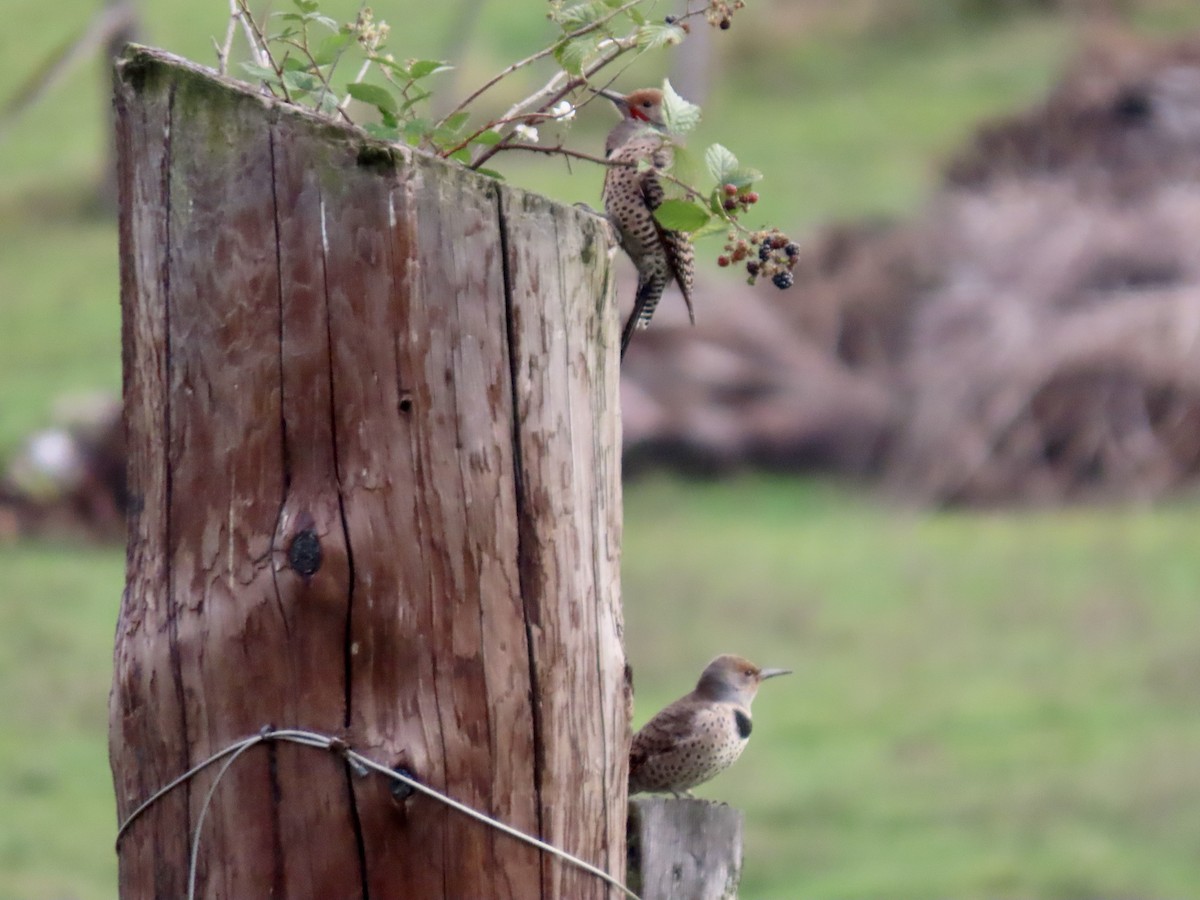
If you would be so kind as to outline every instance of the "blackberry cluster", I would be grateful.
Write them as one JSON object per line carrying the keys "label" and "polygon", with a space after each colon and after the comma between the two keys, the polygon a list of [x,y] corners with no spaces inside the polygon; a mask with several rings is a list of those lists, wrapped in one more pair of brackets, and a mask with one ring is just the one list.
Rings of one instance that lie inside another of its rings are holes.
{"label": "blackberry cluster", "polygon": [[690,34],[691,31],[689,23],[685,21],[680,21],[678,17],[673,15],[668,15],[663,19],[667,25],[678,24],[685,34]]}
{"label": "blackberry cluster", "polygon": [[744,0],[733,0],[729,2],[725,0],[710,0],[709,6],[705,13],[706,20],[711,26],[726,30],[730,29],[733,14],[744,7]]}
{"label": "blackberry cluster", "polygon": [[749,282],[753,286],[759,277],[770,278],[773,284],[780,290],[790,288],[794,282],[792,270],[796,265],[799,253],[799,246],[776,228],[768,231],[751,232],[748,238],[741,238],[731,231],[727,236],[726,253],[717,258],[718,265],[724,267],[744,261]]}
{"label": "blackberry cluster", "polygon": [[722,205],[727,212],[735,212],[740,209],[744,211],[748,210],[750,206],[758,202],[759,196],[757,192],[738,187],[732,184],[725,184],[722,189],[724,199]]}

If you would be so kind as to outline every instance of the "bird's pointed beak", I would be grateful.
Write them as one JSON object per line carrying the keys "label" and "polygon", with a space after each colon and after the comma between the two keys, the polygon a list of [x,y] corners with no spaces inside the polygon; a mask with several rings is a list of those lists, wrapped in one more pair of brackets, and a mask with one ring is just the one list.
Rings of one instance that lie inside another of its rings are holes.
{"label": "bird's pointed beak", "polygon": [[788,674],[792,674],[792,670],[780,668],[765,668],[760,670],[759,677],[760,681],[779,676]]}
{"label": "bird's pointed beak", "polygon": [[627,108],[627,103],[623,95],[608,89],[598,89],[595,93],[606,98],[622,109]]}

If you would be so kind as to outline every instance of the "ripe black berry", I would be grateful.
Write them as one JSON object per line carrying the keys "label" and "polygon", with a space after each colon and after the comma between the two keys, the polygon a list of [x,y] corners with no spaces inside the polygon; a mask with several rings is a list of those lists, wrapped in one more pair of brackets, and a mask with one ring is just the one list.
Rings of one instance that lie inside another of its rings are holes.
{"label": "ripe black berry", "polygon": [[759,249],[759,259],[764,262],[770,257],[771,252],[771,248],[768,242],[763,242]]}
{"label": "ripe black berry", "polygon": [[772,280],[773,284],[781,290],[789,288],[793,285],[794,281],[793,274],[789,271],[782,271],[775,274]]}
{"label": "ripe black berry", "polygon": [[799,254],[799,246],[794,242],[790,242],[784,248],[785,252],[789,259],[793,259]]}

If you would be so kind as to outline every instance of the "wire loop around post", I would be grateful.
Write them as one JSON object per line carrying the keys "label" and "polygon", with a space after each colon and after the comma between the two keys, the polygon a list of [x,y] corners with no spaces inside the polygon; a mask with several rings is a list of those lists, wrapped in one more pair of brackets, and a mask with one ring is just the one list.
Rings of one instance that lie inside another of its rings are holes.
{"label": "wire loop around post", "polygon": [[193,900],[202,826],[216,790],[222,779],[240,756],[257,744],[273,741],[283,741],[327,751],[341,757],[361,776],[373,771],[416,792],[426,795],[473,819],[553,856],[602,880],[632,900],[640,900],[636,894],[605,871],[556,847],[486,815],[420,782],[406,773],[392,769],[354,751],[343,738],[297,729],[272,729],[267,725],[256,735],[239,740],[218,751],[157,791],[135,809],[118,828],[116,841],[118,845],[132,824],[157,801],[210,766],[229,756],[210,786],[203,801],[190,844],[188,887],[188,900]]}

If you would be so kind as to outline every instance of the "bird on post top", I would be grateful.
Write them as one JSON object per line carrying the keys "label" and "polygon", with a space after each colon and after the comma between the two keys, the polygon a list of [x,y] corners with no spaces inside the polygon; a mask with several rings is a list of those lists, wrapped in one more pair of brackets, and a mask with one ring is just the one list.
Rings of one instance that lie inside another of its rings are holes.
{"label": "bird on post top", "polygon": [[623,357],[635,330],[647,327],[666,287],[674,280],[683,294],[691,323],[695,321],[691,295],[694,281],[694,250],[686,233],[663,228],[653,214],[666,198],[658,172],[670,166],[672,158],[663,111],[663,91],[646,87],[624,95],[606,90],[598,91],[616,105],[623,118],[609,132],[605,146],[606,159],[623,165],[610,165],[606,171],[602,196],[608,218],[615,228],[622,248],[632,260],[638,272],[638,286],[633,310],[623,329],[620,352]]}
{"label": "bird on post top", "polygon": [[791,673],[787,669],[761,668],[737,655],[722,655],[713,660],[703,671],[695,690],[670,704],[652,718],[633,738],[630,756],[629,795],[644,792],[666,792],[690,795],[690,789],[712,778],[730,766],[743,752],[752,731],[751,704],[762,682],[770,678]]}

